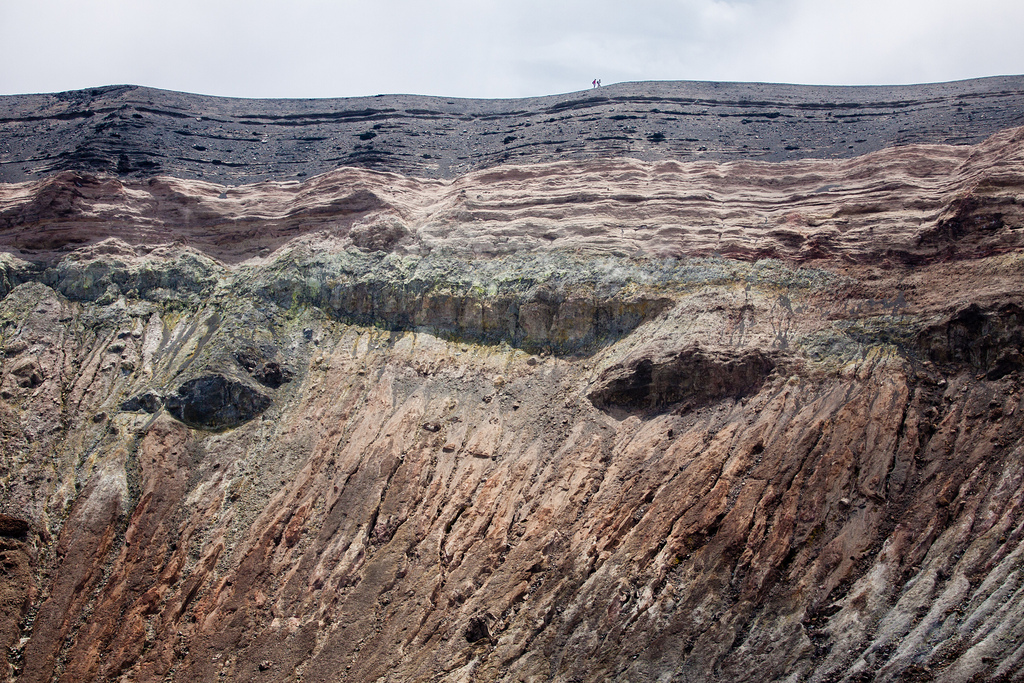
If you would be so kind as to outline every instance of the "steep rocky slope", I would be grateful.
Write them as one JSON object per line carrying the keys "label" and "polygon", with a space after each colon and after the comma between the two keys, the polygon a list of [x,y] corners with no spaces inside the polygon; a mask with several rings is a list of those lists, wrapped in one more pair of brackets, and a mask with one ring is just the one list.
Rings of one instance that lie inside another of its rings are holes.
{"label": "steep rocky slope", "polygon": [[[729,161],[734,137],[704,157],[582,154],[483,161],[467,172],[412,173],[415,167],[338,168],[300,183],[266,179],[256,168],[200,180],[189,170],[151,177],[132,166],[101,174],[80,160],[28,181],[0,186],[0,556],[0,636],[9,680],[523,681],[1024,680],[1024,386],[1024,129],[969,124],[950,145],[931,124],[917,128],[922,144],[903,144],[881,131],[871,152],[834,159],[825,147],[801,159]],[[810,106],[819,91],[759,86],[794,107]],[[955,101],[931,98],[922,123],[957,116]],[[502,106],[535,113],[531,100],[514,103],[462,102],[467,111]],[[1020,121],[1022,107],[1002,102],[991,119]],[[890,89],[893,100],[921,99],[922,88]],[[962,93],[981,88],[976,82],[927,87]]]}
{"label": "steep rocky slope", "polygon": [[164,175],[236,185],[267,180],[302,179],[346,166],[449,179],[493,165],[622,157],[647,161],[756,159],[778,161],[812,158],[851,158],[899,143],[973,144],[1004,128],[1024,125],[1024,77],[1007,76],[948,83],[891,87],[818,87],[747,83],[653,82],[616,84],[595,90],[515,100],[480,100],[404,95],[308,100],[249,100],[192,95],[126,85],[52,94],[0,97],[0,181],[17,182],[64,170],[83,170],[135,177]]}

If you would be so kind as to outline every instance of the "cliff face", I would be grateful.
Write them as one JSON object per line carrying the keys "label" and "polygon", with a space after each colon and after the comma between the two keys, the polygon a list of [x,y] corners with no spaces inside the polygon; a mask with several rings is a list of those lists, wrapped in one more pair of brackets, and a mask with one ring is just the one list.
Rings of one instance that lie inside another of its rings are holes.
{"label": "cliff face", "polygon": [[736,83],[662,82],[623,83],[584,92],[513,100],[484,100],[398,95],[337,99],[246,100],[185,94],[131,86],[116,86],[55,94],[0,97],[0,182],[18,182],[65,170],[101,172],[137,178],[163,175],[238,185],[266,180],[305,179],[343,166],[395,172],[411,176],[453,179],[472,171],[507,164],[618,158],[689,161],[754,159],[780,161],[814,158],[851,158],[897,144],[938,143],[959,145],[977,143],[1001,129],[1024,125],[1024,77],[1008,76],[920,86],[820,87]]}
{"label": "cliff face", "polygon": [[[723,146],[707,159],[573,154],[426,177],[396,168],[340,168],[304,181],[237,184],[238,178],[96,173],[80,164],[0,189],[0,556],[0,634],[7,680],[526,681],[1021,680],[1024,667],[1024,386],[1024,128],[963,129],[975,144],[947,145],[926,125],[921,145],[880,137],[875,151],[846,158],[729,161]],[[931,97],[935,120],[958,115],[941,97]],[[811,106],[810,94],[792,90],[791,107]],[[1022,116],[1020,107],[1003,106],[1000,121]],[[895,96],[926,101],[916,89],[896,89]]]}

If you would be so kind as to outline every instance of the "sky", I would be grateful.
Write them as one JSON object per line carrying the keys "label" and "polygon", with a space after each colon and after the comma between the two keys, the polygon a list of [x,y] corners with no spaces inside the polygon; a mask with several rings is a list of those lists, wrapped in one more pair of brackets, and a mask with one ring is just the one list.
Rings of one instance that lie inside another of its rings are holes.
{"label": "sky", "polygon": [[235,97],[343,97],[393,93],[483,98],[509,98],[548,95],[587,89],[596,77],[605,85],[625,81],[652,80],[744,81],[830,85],[871,85],[925,83],[1024,73],[1024,0],[374,0],[0,0],[0,94],[55,92],[105,85],[132,84],[196,93]]}

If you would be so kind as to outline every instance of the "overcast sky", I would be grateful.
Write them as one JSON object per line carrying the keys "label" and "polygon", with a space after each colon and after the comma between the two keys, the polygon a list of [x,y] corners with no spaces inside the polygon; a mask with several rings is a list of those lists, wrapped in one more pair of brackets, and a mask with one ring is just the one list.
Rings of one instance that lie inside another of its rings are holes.
{"label": "overcast sky", "polygon": [[605,83],[641,80],[705,80],[847,85],[924,83],[1024,72],[1024,0],[477,0],[0,0],[0,94],[47,92],[128,83],[196,93],[244,97],[331,97],[399,93],[487,98],[547,95],[585,89],[597,77]]}

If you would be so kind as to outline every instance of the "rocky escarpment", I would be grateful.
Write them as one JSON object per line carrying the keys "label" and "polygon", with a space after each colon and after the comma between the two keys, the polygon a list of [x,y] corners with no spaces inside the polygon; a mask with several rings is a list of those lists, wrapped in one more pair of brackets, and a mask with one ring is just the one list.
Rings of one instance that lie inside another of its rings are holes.
{"label": "rocky escarpment", "polygon": [[891,87],[815,87],[749,83],[660,82],[626,83],[561,95],[510,100],[484,100],[396,95],[328,100],[247,100],[190,95],[133,86],[118,86],[53,94],[0,96],[0,182],[18,182],[69,169],[138,178],[164,175],[236,185],[261,181],[308,178],[344,166],[447,179],[497,165],[626,158],[648,161],[757,159],[777,161],[817,158],[850,158],[898,144],[973,144],[1004,128],[1024,125],[1024,80],[1017,75],[940,84]]}
{"label": "rocky escarpment", "polygon": [[1024,547],[1023,129],[1006,129],[972,145],[890,145],[856,158],[724,161],[621,158],[497,166],[449,178],[419,178],[364,168],[338,169],[303,182],[233,185],[181,178],[98,174],[81,167],[0,189],[0,639],[10,680],[467,681],[581,680],[780,681],[1021,680],[1024,640],[1020,563]]}

